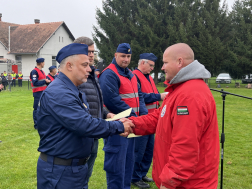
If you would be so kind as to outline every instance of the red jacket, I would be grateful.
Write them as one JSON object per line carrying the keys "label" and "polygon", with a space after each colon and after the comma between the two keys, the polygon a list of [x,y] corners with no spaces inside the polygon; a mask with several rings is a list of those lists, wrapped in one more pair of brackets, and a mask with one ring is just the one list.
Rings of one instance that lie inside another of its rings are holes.
{"label": "red jacket", "polygon": [[[137,76],[141,83],[141,91],[144,93],[149,93],[147,94],[152,93],[159,94],[159,93],[151,76],[149,74],[149,78],[150,82],[148,80],[140,70],[134,70],[133,73]],[[157,101],[155,102],[154,102],[146,104],[146,108],[148,109],[148,113],[152,113],[154,111],[159,107],[159,102]]]}
{"label": "red jacket", "polygon": [[136,127],[133,132],[138,135],[144,135],[156,133],[155,138],[153,165],[153,178],[159,189],[161,184],[170,189],[216,189],[218,184],[219,150],[219,135],[216,111],[216,107],[214,99],[208,87],[203,80],[196,79],[177,84],[170,85],[166,82],[168,86],[165,91],[169,93],[164,100],[162,106],[151,114],[139,117],[131,117]]}

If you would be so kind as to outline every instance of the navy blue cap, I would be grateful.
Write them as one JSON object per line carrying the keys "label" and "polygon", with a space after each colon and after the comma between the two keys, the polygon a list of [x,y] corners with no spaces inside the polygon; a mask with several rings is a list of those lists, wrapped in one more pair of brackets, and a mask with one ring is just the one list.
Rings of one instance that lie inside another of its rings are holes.
{"label": "navy blue cap", "polygon": [[62,60],[70,56],[79,54],[83,54],[88,55],[88,46],[85,44],[74,43],[70,44],[62,48],[58,53],[56,59],[58,63],[61,63]]}
{"label": "navy blue cap", "polygon": [[56,66],[50,66],[49,69],[50,71],[57,68]]}
{"label": "navy blue cap", "polygon": [[44,62],[45,59],[43,58],[37,58],[36,61],[37,63],[41,63]]}
{"label": "navy blue cap", "polygon": [[155,62],[157,59],[157,57],[152,53],[142,53],[144,54],[140,54],[140,59],[145,59],[150,60]]}
{"label": "navy blue cap", "polygon": [[117,51],[116,52],[127,54],[132,54],[131,48],[129,44],[127,43],[121,43],[123,44],[119,44],[117,48]]}

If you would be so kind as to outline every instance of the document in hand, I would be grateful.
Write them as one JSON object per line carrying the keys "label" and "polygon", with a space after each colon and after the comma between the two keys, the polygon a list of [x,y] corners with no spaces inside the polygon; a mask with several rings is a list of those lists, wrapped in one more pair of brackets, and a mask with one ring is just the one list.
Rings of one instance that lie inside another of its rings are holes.
{"label": "document in hand", "polygon": [[[116,114],[113,118],[109,118],[105,120],[107,121],[113,121],[118,120],[122,118],[124,118],[130,116],[132,109],[133,108],[130,108],[126,110],[118,114]],[[129,134],[127,138],[139,137],[142,135],[136,135],[132,133],[130,134]]]}
{"label": "document in hand", "polygon": [[113,118],[109,118],[105,120],[107,121],[113,121],[118,120],[122,118],[124,118],[130,116],[132,109],[133,108],[130,108],[126,110],[118,114],[116,114]]}

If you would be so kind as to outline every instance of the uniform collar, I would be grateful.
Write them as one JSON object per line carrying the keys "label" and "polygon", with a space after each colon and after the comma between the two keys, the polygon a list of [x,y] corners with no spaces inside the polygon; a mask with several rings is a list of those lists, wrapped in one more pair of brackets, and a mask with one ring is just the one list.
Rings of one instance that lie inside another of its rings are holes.
{"label": "uniform collar", "polygon": [[58,78],[64,82],[68,88],[74,92],[78,97],[79,95],[79,90],[78,89],[73,83],[64,73],[60,72],[57,78]]}

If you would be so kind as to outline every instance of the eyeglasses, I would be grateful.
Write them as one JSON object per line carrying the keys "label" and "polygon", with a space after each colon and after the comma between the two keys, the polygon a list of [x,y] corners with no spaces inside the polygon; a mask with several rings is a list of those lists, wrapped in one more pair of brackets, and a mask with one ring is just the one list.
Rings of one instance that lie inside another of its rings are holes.
{"label": "eyeglasses", "polygon": [[147,62],[150,66],[150,67],[154,68],[156,66],[152,64],[150,64],[147,60],[146,64]]}
{"label": "eyeglasses", "polygon": [[95,51],[88,51],[88,54],[92,54],[91,53],[93,54],[98,51],[93,50]]}

